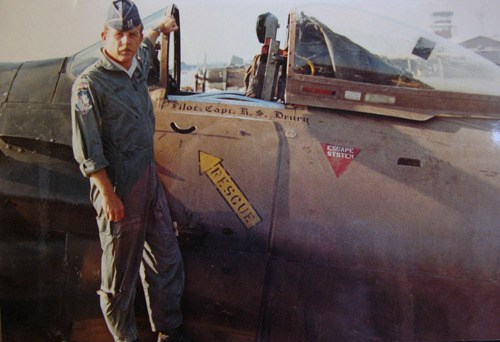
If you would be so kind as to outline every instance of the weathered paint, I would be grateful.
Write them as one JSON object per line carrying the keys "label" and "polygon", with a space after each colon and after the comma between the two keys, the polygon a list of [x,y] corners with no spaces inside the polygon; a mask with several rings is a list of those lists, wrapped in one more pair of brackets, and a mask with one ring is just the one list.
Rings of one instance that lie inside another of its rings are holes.
{"label": "weathered paint", "polygon": [[[257,340],[319,340],[325,336],[349,340],[364,338],[393,340],[493,338],[499,334],[497,314],[500,310],[497,281],[500,236],[495,204],[500,185],[496,173],[500,166],[496,156],[499,150],[486,132],[495,130],[496,120],[484,120],[470,125],[470,119],[436,118],[424,123],[306,107],[261,108],[246,104],[217,104],[192,101],[188,97],[165,103],[158,117],[157,140],[161,145],[157,161],[166,171],[163,178],[167,191],[183,205],[174,206],[174,215],[197,236],[213,236],[226,219],[219,210],[209,210],[219,201],[209,196],[214,189],[196,185],[199,175],[188,172],[188,160],[197,160],[199,146],[215,156],[223,156],[228,163],[237,157],[239,167],[231,166],[258,211],[273,213],[243,236],[244,226],[240,223],[232,229],[232,244],[225,247],[249,253],[248,257],[262,260],[263,254],[250,252],[257,245],[266,246],[269,241],[266,269],[254,270],[263,276],[264,290],[249,290],[262,299],[262,317],[244,318],[259,326]],[[272,206],[265,205],[259,199],[271,189],[261,185],[263,171],[274,161],[279,163],[271,178]],[[197,131],[189,135],[172,134],[169,128],[170,121],[183,127],[196,126]],[[198,296],[188,282],[187,292],[195,305]],[[335,166],[339,177],[333,176],[331,158],[337,157],[340,164]],[[202,251],[214,243],[197,240]],[[228,306],[228,310],[236,312],[235,306],[237,301]],[[196,195],[182,194],[196,188]],[[224,268],[225,262],[221,259],[217,267]],[[256,159],[268,166],[257,166]],[[233,319],[240,320],[244,317],[236,314]],[[444,295],[445,288],[454,295]]]}
{"label": "weathered paint", "polygon": [[200,169],[200,174],[206,174],[212,182],[236,215],[237,215],[246,228],[249,229],[253,227],[261,221],[260,217],[251,204],[230,176],[221,163],[222,159],[213,156],[203,151],[199,151]]}

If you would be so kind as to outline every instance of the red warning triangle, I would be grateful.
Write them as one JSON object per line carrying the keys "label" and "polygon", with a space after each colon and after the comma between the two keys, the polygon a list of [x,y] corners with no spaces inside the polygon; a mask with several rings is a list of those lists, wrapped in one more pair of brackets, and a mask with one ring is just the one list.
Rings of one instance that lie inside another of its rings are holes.
{"label": "red warning triangle", "polygon": [[348,147],[336,145],[321,143],[322,148],[332,167],[336,176],[339,177],[346,169],[349,164],[354,160],[361,150],[357,148]]}

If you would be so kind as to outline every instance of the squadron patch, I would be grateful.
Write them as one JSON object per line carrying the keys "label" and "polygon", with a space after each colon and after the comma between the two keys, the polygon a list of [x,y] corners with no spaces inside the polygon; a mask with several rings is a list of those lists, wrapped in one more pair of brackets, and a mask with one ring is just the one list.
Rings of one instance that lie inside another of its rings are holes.
{"label": "squadron patch", "polygon": [[80,112],[85,117],[92,108],[91,95],[90,97],[89,84],[86,82],[82,82],[78,85],[77,92],[77,98],[75,102],[76,110]]}

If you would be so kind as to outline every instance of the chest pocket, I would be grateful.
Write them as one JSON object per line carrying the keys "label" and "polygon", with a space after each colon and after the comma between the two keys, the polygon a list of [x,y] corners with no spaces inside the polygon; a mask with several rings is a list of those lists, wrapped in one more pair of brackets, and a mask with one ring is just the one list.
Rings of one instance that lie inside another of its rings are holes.
{"label": "chest pocket", "polygon": [[128,79],[128,84],[115,86],[108,93],[107,105],[104,111],[102,126],[103,132],[113,144],[115,148],[122,152],[126,157],[135,151],[152,149],[152,141],[154,130],[153,116],[150,112],[152,109],[149,103],[149,97],[145,83],[137,83]]}

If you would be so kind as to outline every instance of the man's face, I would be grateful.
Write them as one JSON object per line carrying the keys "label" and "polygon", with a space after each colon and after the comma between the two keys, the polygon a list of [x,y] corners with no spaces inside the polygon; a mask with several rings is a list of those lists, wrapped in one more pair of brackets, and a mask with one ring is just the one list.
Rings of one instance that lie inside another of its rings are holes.
{"label": "man's face", "polygon": [[113,60],[127,69],[131,66],[134,57],[143,39],[142,28],[142,24],[132,29],[124,32],[116,30],[108,26],[101,34],[101,38],[104,43],[104,48],[108,56],[112,58]]}

